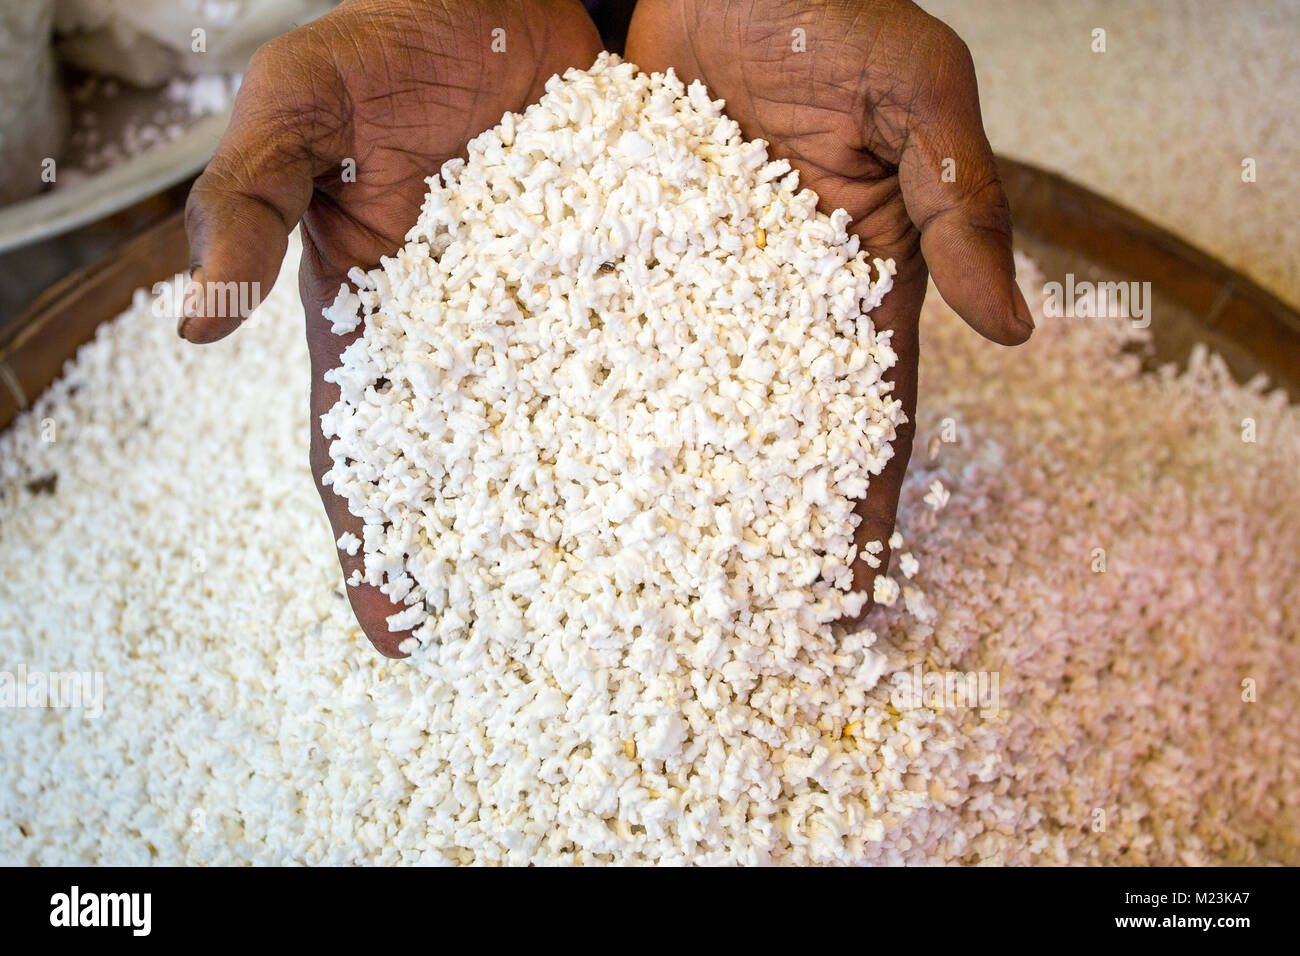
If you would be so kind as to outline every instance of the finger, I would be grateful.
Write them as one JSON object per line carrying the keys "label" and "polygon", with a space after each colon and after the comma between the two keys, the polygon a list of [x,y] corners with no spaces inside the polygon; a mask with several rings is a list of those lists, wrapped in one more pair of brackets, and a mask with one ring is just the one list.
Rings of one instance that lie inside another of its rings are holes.
{"label": "finger", "polygon": [[337,162],[345,94],[336,80],[309,69],[293,51],[305,49],[299,34],[309,25],[263,45],[251,60],[235,104],[230,124],[212,159],[191,190],[186,207],[186,226],[191,252],[191,278],[178,331],[187,340],[198,343],[214,342],[233,331],[275,282],[290,233],[304,214],[312,197],[314,177]]}
{"label": "finger", "polygon": [[[340,162],[342,131],[337,123],[321,122],[321,115],[339,116],[344,93],[319,84],[295,86],[295,77],[303,76],[301,63],[294,62],[278,41],[261,49],[250,64],[229,127],[212,160],[191,191],[186,210],[193,278],[190,291],[250,286],[264,293],[274,284],[287,247],[288,234],[306,214],[313,197],[315,178]],[[339,264],[323,262],[316,243],[305,239],[300,285],[312,360],[311,468],[336,542],[346,531],[361,538],[364,522],[349,512],[345,501],[319,482],[330,463],[328,444],[320,433],[319,418],[338,398],[337,388],[322,381],[324,372],[338,364],[338,356],[353,337],[333,337],[319,316],[343,278]],[[395,633],[388,630],[387,617],[402,610],[377,588],[366,584],[345,587],[359,625],[373,645],[387,657],[405,657],[398,647],[411,631]],[[237,328],[246,313],[212,306],[215,297],[206,294],[187,301],[179,332],[185,339],[200,343],[218,340]],[[330,209],[319,214],[318,230],[346,236],[359,231],[356,223],[329,223]],[[363,570],[363,555],[337,551],[345,580],[356,570]]]}
{"label": "finger", "polygon": [[[412,635],[412,629],[393,631],[388,627],[388,617],[405,609],[405,605],[394,602],[377,587],[363,583],[344,585],[355,617],[366,637],[380,653],[389,658],[403,658],[409,655],[400,650],[401,643]],[[311,441],[311,461],[319,492],[336,541],[348,532],[362,539],[364,523],[348,510],[346,501],[320,482],[320,477],[332,464],[328,450],[329,441],[321,435],[319,427],[314,427]],[[346,583],[355,571],[364,574],[364,558],[361,549],[354,556],[338,548],[339,561]],[[316,404],[313,400],[313,422],[320,422]],[[321,412],[329,409],[327,404]]]}
{"label": "finger", "polygon": [[[321,319],[321,311],[330,304],[344,278],[323,262],[317,245],[305,240],[300,273],[300,293],[309,320],[306,324],[311,364],[310,423],[310,454],[311,470],[336,542],[345,533],[349,532],[359,539],[363,537],[364,521],[349,511],[347,501],[320,481],[332,464],[329,449],[330,440],[323,436],[320,417],[339,400],[339,387],[324,380],[325,373],[339,364],[339,357],[344,349],[364,333],[361,328],[342,336],[331,334],[328,322]],[[398,632],[389,631],[387,618],[405,609],[405,605],[393,602],[378,588],[368,584],[346,585],[346,591],[356,619],[369,640],[384,655],[391,658],[407,657],[398,646],[413,633],[410,629]],[[364,572],[364,557],[360,549],[354,556],[339,548],[338,555],[345,581],[351,577],[354,570]],[[323,274],[334,279],[333,284],[320,278]]]}
{"label": "finger", "polygon": [[[316,150],[330,176],[317,175],[314,201],[302,216],[303,256],[300,272],[300,291],[306,315],[306,332],[312,369],[311,410],[311,463],[319,494],[337,541],[347,531],[361,539],[365,523],[349,511],[346,500],[319,481],[332,464],[328,441],[320,431],[320,417],[339,400],[339,387],[324,381],[325,373],[339,365],[342,351],[363,333],[360,329],[346,336],[333,335],[321,311],[332,302],[352,265],[367,268],[402,247],[404,235],[415,220],[428,188],[423,178],[453,156],[463,154],[466,139],[500,121],[502,101],[518,112],[539,99],[549,78],[571,66],[588,67],[601,50],[600,36],[580,5],[568,3],[541,21],[525,20],[509,30],[516,57],[536,65],[534,70],[521,70],[507,58],[485,53],[482,45],[449,49],[419,61],[416,70],[422,82],[405,108],[426,119],[403,141],[403,149],[387,149],[381,161],[363,165],[363,174],[344,186],[332,174],[341,150]],[[387,619],[407,607],[388,598],[378,587],[362,584],[346,588],[357,621],[376,648],[387,657],[406,657],[399,645],[412,635],[412,629],[392,632]],[[442,82],[453,84],[481,72],[489,67],[496,95],[473,98],[467,109],[449,114],[438,91]],[[479,11],[482,29],[465,29],[463,24],[447,23],[441,34],[491,37],[491,28],[512,10],[503,2]],[[365,564],[362,554],[350,555],[339,549],[339,561],[346,579]],[[343,71],[350,76],[364,75],[360,62]],[[394,23],[384,29],[413,29],[419,25]],[[450,11],[432,10],[429,16],[448,16]]]}
{"label": "finger", "polygon": [[941,296],[971,327],[993,341],[1010,346],[1027,340],[1034,327],[1028,306],[1015,281],[1010,211],[981,119],[974,68],[967,46],[946,25],[938,24],[927,47],[927,83],[914,94],[899,164],[899,180],[908,215],[921,232],[921,250]]}
{"label": "finger", "polygon": [[[387,658],[403,658],[409,655],[400,650],[401,643],[412,635],[412,629],[393,631],[388,628],[388,617],[405,609],[405,605],[394,602],[377,587],[363,583],[344,585],[356,620],[369,641]],[[319,425],[320,416],[333,405],[331,399],[314,388],[312,398],[311,469],[336,542],[346,532],[362,539],[364,522],[349,511],[345,499],[335,494],[331,487],[321,484],[320,478],[330,468],[329,441],[322,435]],[[354,556],[338,548],[338,557],[346,583],[355,571],[364,574],[364,558],[361,549]]]}
{"label": "finger", "polygon": [[[889,330],[897,361],[885,377],[893,383],[893,396],[900,401],[907,420],[898,426],[892,445],[893,455],[880,475],[871,478],[866,495],[854,508],[861,521],[854,536],[859,556],[853,567],[853,589],[866,592],[868,600],[858,615],[844,621],[851,627],[858,625],[873,607],[872,593],[875,577],[888,572],[891,554],[888,542],[893,533],[900,495],[912,449],[915,426],[919,349],[918,318],[927,283],[926,267],[915,259],[902,265],[893,289],[869,316],[879,330]],[[867,560],[867,544],[878,541],[882,549],[874,556],[880,566],[873,568]]]}
{"label": "finger", "polygon": [[[306,315],[306,332],[312,369],[311,404],[311,468],[336,540],[347,531],[361,539],[365,522],[349,511],[347,501],[319,481],[332,464],[328,441],[320,431],[320,417],[339,400],[339,387],[324,380],[325,373],[339,365],[341,353],[362,334],[361,328],[346,336],[333,335],[321,311],[332,302],[352,265],[370,266],[400,248],[428,190],[423,177],[454,155],[463,155],[464,139],[500,120],[493,97],[474,101],[479,112],[456,117],[455,129],[464,131],[461,140],[446,132],[448,125],[430,123],[424,139],[412,145],[410,165],[363,175],[353,183],[316,194],[316,200],[302,216],[303,256],[300,272],[300,291]],[[521,55],[537,61],[533,73],[510,70],[496,79],[512,92],[507,98],[519,112],[541,97],[548,78],[572,66],[588,67],[602,48],[599,37],[582,7],[566,8],[543,22],[544,31],[560,31],[570,42],[557,43],[548,32],[510,31],[532,51]],[[412,635],[413,628],[395,632],[388,628],[388,618],[407,606],[391,601],[378,587],[364,584],[346,587],[357,622],[378,651],[391,658],[406,658],[399,645]],[[338,554],[345,580],[364,566],[363,554],[349,555],[340,548]],[[430,78],[450,63],[432,60],[426,66]],[[497,70],[507,66],[506,61],[493,56],[487,62]],[[439,115],[436,101],[421,107],[432,116]]]}

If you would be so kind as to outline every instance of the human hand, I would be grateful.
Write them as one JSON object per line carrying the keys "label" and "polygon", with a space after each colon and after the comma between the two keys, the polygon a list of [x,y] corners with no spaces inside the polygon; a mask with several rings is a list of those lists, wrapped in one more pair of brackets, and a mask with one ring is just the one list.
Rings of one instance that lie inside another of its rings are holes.
{"label": "human hand", "polygon": [[772,158],[787,158],[800,173],[800,183],[818,193],[824,213],[842,207],[853,217],[852,231],[871,255],[896,260],[895,285],[871,316],[877,328],[891,330],[898,363],[889,376],[909,418],[893,443],[894,456],[859,504],[858,548],[877,540],[884,546],[879,573],[860,558],[854,567],[854,586],[870,593],[874,577],[888,569],[890,540],[915,428],[919,315],[930,272],[946,302],[975,330],[1001,345],[1021,344],[1034,328],[1027,304],[1015,283],[1009,210],[981,121],[974,70],[967,48],[951,29],[907,0],[825,0],[816,4],[776,0],[639,0],[628,35],[627,58],[649,73],[673,67],[684,82],[702,80],[748,137],[768,140]]}
{"label": "human hand", "polygon": [[[401,247],[428,190],[424,181],[447,160],[463,153],[469,139],[540,98],[548,78],[572,66],[588,68],[603,48],[595,26],[578,0],[351,0],[325,16],[261,46],[248,66],[228,130],[188,199],[186,214],[194,291],[223,283],[260,283],[261,290],[271,289],[286,251],[288,234],[301,220],[303,251],[299,278],[311,363],[311,467],[336,539],[348,530],[360,537],[363,522],[349,513],[345,501],[319,483],[331,463],[318,420],[338,400],[338,387],[323,381],[324,372],[337,366],[343,349],[363,333],[337,337],[322,316],[352,265],[371,266]],[[409,632],[389,633],[386,617],[402,609],[373,586],[347,588],[358,622],[381,653],[394,657]],[[190,294],[179,332],[192,343],[213,342],[233,332],[245,315],[204,313],[207,296]],[[345,575],[362,566],[362,557],[339,553]],[[343,174],[354,167],[354,182]]]}

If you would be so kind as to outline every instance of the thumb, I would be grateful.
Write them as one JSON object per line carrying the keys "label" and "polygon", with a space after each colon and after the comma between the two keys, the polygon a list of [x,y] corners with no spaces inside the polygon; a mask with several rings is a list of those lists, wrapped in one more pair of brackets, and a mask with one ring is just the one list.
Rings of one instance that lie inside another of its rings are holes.
{"label": "thumb", "polygon": [[937,287],[946,302],[975,330],[1001,345],[1021,344],[1035,328],[1029,308],[1015,281],[1010,210],[999,179],[994,158],[982,126],[974,69],[966,45],[944,26],[946,42],[936,44],[939,62],[931,74],[935,83],[915,100],[899,165],[900,185],[910,220],[921,230],[921,252]]}
{"label": "thumb", "polygon": [[329,167],[338,128],[321,122],[321,116],[340,116],[341,109],[320,109],[320,98],[337,94],[330,84],[303,75],[302,59],[284,51],[295,43],[294,34],[288,34],[261,47],[250,62],[234,106],[231,122],[213,157],[192,188],[186,204],[185,221],[190,247],[190,279],[177,332],[190,342],[207,343],[221,339],[236,329],[274,284],[287,248],[287,236],[301,219],[312,198],[314,177]]}

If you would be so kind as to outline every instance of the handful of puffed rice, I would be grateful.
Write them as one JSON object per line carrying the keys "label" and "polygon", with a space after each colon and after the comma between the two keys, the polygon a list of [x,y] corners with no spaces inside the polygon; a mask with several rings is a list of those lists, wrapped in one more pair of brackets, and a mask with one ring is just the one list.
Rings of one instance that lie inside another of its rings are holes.
{"label": "handful of puffed rice", "polygon": [[321,419],[333,464],[324,478],[364,522],[363,538],[345,534],[338,545],[365,558],[349,584],[372,584],[407,609],[388,618],[391,630],[415,629],[401,649],[431,655],[450,685],[509,669],[520,679],[531,726],[524,748],[567,754],[618,724],[617,753],[670,770],[702,759],[712,740],[731,756],[721,793],[759,783],[776,801],[782,775],[816,747],[824,700],[858,701],[881,671],[870,630],[835,638],[831,623],[861,610],[867,595],[851,590],[857,500],[888,461],[902,410],[884,377],[896,356],[867,316],[892,285],[893,261],[867,261],[842,209],[826,217],[786,160],[769,162],[765,142],[748,142],[700,83],[685,87],[673,74],[648,76],[606,53],[590,69],[552,78],[541,101],[479,136],[436,177],[405,246],[373,272],[354,269],[326,315],[340,335],[364,328],[327,379],[340,386],[341,400]]}
{"label": "handful of puffed rice", "polygon": [[891,286],[892,262],[876,260],[876,280],[842,210],[825,217],[786,161],[768,162],[764,142],[748,142],[698,82],[686,90],[673,74],[648,76],[606,55],[589,71],[552,78],[542,101],[471,141],[468,159],[445,164],[403,249],[372,273],[354,269],[327,316],[338,334],[366,327],[328,379],[341,387],[341,400],[322,420],[334,463],[325,479],[366,524],[363,542],[350,537],[340,546],[364,550],[365,580],[409,608],[389,621],[394,632],[413,627],[420,644],[465,638],[473,625],[484,639],[524,640],[567,619],[591,642],[623,642],[635,626],[622,611],[641,605],[732,634],[740,621],[764,634],[809,631],[859,609],[866,597],[848,592],[854,558],[852,502],[885,465],[901,411],[882,375],[896,358],[866,316]]}

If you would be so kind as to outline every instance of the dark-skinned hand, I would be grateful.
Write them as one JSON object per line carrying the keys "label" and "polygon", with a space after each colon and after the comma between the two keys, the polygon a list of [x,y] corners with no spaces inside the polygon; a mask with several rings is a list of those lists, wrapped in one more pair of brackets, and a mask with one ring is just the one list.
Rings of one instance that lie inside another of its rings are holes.
{"label": "dark-skinned hand", "polygon": [[853,218],[851,229],[871,255],[896,260],[895,285],[871,317],[878,328],[891,330],[898,363],[889,376],[909,418],[893,444],[894,456],[859,505],[858,545],[877,540],[884,546],[879,573],[859,559],[854,569],[854,586],[870,593],[874,576],[888,568],[890,538],[913,439],[917,380],[919,316],[930,273],[946,302],[975,330],[999,344],[1023,343],[1034,329],[1030,312],[1015,282],[1009,211],[982,125],[972,60],[965,45],[950,28],[907,0],[639,0],[628,36],[626,57],[647,72],[674,68],[682,81],[702,80],[748,137],[768,140],[773,158],[787,158],[800,173],[800,183],[818,193],[822,212],[845,208]]}
{"label": "dark-skinned hand", "polygon": [[[348,530],[360,536],[362,522],[348,512],[345,501],[319,482],[331,463],[318,418],[338,400],[338,388],[322,380],[347,345],[362,333],[336,337],[322,314],[353,265],[372,266],[401,247],[428,190],[424,180],[449,159],[462,154],[469,139],[540,98],[548,78],[571,67],[588,68],[603,48],[597,30],[579,0],[355,0],[260,47],[247,68],[226,135],[189,196],[186,212],[193,280],[180,332],[189,342],[204,343],[221,339],[239,326],[241,315],[218,315],[223,298],[192,292],[226,282],[259,283],[263,294],[272,287],[286,251],[288,234],[301,220],[303,248],[299,277],[311,363],[311,467],[336,539]],[[373,586],[347,587],[358,622],[379,651],[394,658],[409,632],[390,633],[385,618],[401,609]],[[362,564],[362,557],[339,553],[345,576]],[[348,160],[355,164],[355,176],[343,175]]]}
{"label": "dark-skinned hand", "polygon": [[[357,0],[264,46],[249,65],[228,132],[190,197],[187,216],[195,283],[259,282],[264,291],[272,286],[292,228],[301,220],[304,246],[300,276],[312,370],[312,426],[338,396],[322,377],[354,336],[334,337],[321,313],[353,264],[369,265],[400,247],[427,190],[423,178],[463,151],[468,139],[539,98],[547,78],[571,66],[588,67],[602,47],[594,27],[577,0]],[[703,79],[749,136],[768,139],[774,155],[788,157],[822,199],[823,210],[846,207],[866,249],[899,264],[895,287],[872,319],[892,331],[900,362],[892,376],[910,419],[895,443],[895,456],[862,503],[859,542],[888,541],[910,449],[915,401],[918,317],[929,264],[941,293],[972,326],[997,342],[1018,343],[1032,330],[1028,310],[1014,285],[1008,214],[981,125],[969,54],[947,27],[902,0],[841,0],[819,3],[640,0],[628,41],[628,58],[649,71],[675,67],[684,80]],[[357,619],[378,650],[392,657],[409,632],[389,633],[385,618],[399,609],[374,587],[348,588]],[[202,294],[189,300],[180,333],[193,342],[216,341],[237,328],[240,316],[205,315]],[[335,536],[362,530],[341,499],[320,487]],[[325,440],[313,426],[310,464],[318,482],[330,463]],[[874,572],[860,561],[854,583],[869,590]],[[339,553],[345,575],[362,560]],[[342,175],[347,160],[356,165],[354,182]],[[953,182],[941,175],[949,158]]]}

